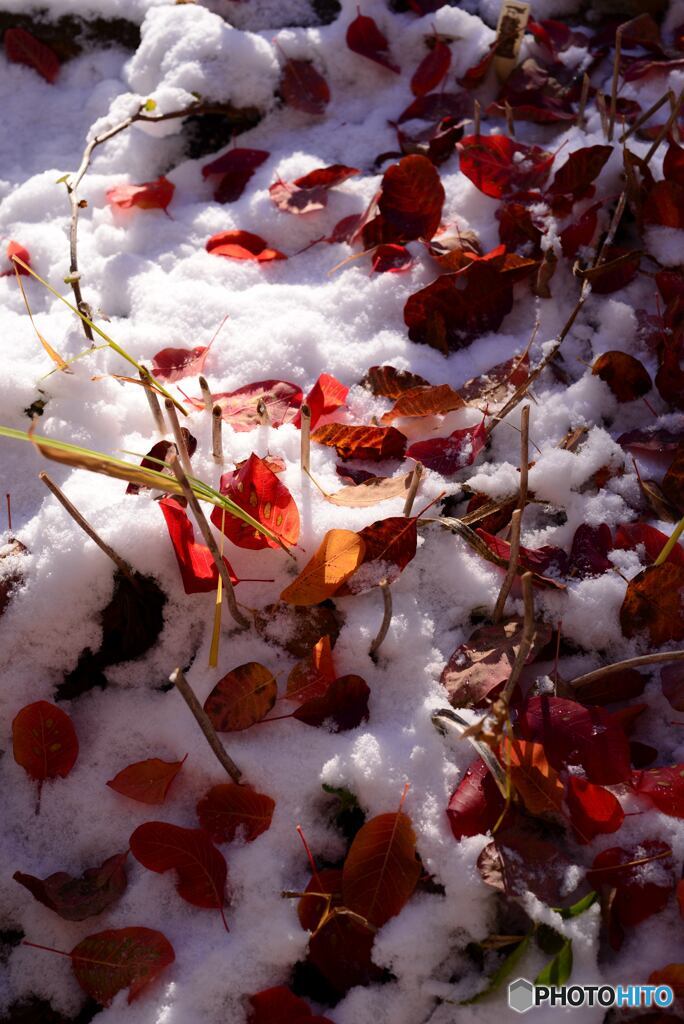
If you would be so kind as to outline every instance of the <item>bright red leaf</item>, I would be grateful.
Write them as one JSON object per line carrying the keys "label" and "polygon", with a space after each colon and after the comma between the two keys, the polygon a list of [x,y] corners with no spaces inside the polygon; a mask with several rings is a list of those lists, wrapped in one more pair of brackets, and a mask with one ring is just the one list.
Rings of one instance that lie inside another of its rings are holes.
{"label": "bright red leaf", "polygon": [[394,516],[377,521],[359,531],[359,536],[364,540],[365,552],[362,563],[356,571],[337,592],[341,595],[362,593],[384,582],[391,583],[395,581],[404,569],[415,556],[417,547],[417,517]]}
{"label": "bright red leaf", "polygon": [[416,839],[409,817],[401,811],[379,815],[366,822],[355,836],[344,863],[342,878],[342,901],[344,906],[366,919],[369,924],[379,927],[399,913],[414,891],[421,872],[420,864],[416,856]]}
{"label": "bright red leaf", "polygon": [[617,831],[622,825],[624,818],[624,812],[617,798],[607,789],[589,782],[577,775],[569,774],[567,781],[566,798],[572,826],[580,843],[588,843],[598,835]]}
{"label": "bright red leaf", "polygon": [[60,708],[46,701],[37,701],[22,708],[12,722],[13,752],[15,761],[23,768],[31,778],[41,783],[48,779],[67,776],[77,760],[79,749],[78,739],[71,718]]}
{"label": "bright red leaf", "polygon": [[[638,522],[622,524],[617,529],[613,543],[614,549],[637,550],[643,545],[646,564],[655,562],[663,548],[669,539],[666,534],[647,523]],[[684,549],[680,544],[676,544],[665,561],[684,567]]]}
{"label": "bright red leaf", "polygon": [[210,237],[206,244],[206,251],[213,255],[240,260],[252,260],[258,262],[265,262],[288,259],[286,255],[276,249],[270,248],[264,239],[257,235],[243,230],[229,230],[217,234]]}
{"label": "bright red leaf", "polygon": [[252,842],[270,827],[275,806],[275,802],[270,796],[257,792],[249,786],[231,783],[213,785],[197,804],[197,815],[201,826],[215,843],[231,843],[239,833],[246,842]]}
{"label": "bright red leaf", "polygon": [[56,81],[60,70],[60,61],[54,51],[23,28],[15,27],[6,29],[4,33],[4,46],[6,55],[9,61],[26,65],[32,68],[47,81],[52,84]]}
{"label": "bright red leaf", "polygon": [[[299,537],[300,522],[297,506],[288,489],[262,459],[253,453],[241,467],[233,472],[222,475],[220,483],[220,492],[230,498],[233,502],[281,539],[286,544],[295,545]],[[253,550],[259,550],[267,547],[278,548],[278,544],[246,523],[216,507],[212,510],[211,521],[236,546]]]}
{"label": "bright red leaf", "polygon": [[160,350],[153,358],[152,374],[160,381],[172,382],[202,373],[210,346],[197,346],[192,349],[170,347]]}
{"label": "bright red leaf", "polygon": [[633,783],[635,791],[640,795],[646,797],[663,813],[675,818],[684,818],[684,763],[667,767],[651,768],[637,773]]}
{"label": "bright red leaf", "polygon": [[175,185],[163,176],[156,180],[138,185],[120,185],[107,190],[106,195],[107,202],[112,206],[122,209],[128,209],[135,207],[142,209],[159,209],[166,210],[172,200],[175,189]]}
{"label": "bright red leaf", "polygon": [[238,147],[228,151],[202,167],[202,176],[206,178],[212,176],[220,176],[220,180],[215,187],[214,199],[221,203],[233,202],[240,198],[247,184],[256,170],[269,157],[270,153],[262,150]]}
{"label": "bright red leaf", "polygon": [[30,267],[31,261],[30,255],[27,249],[16,241],[10,240],[7,246],[6,253],[7,259],[10,264],[10,269],[0,273],[0,277],[5,277],[14,276],[16,270],[20,276],[30,276],[28,271],[18,264],[13,262],[13,257],[17,257]]}
{"label": "bright red leaf", "polygon": [[124,864],[128,854],[124,852],[110,857],[99,867],[86,869],[78,879],[65,872],[57,872],[43,879],[17,871],[12,878],[26,888],[37,900],[65,920],[80,921],[99,914],[114,904],[126,890],[127,882]]}
{"label": "bright red leaf", "polygon": [[479,757],[468,769],[451,796],[446,811],[453,835],[458,840],[466,837],[483,834],[491,830],[500,819],[505,807],[504,798],[497,784],[483,759]]}
{"label": "bright red leaf", "polygon": [[289,59],[283,66],[280,84],[280,91],[286,104],[303,112],[316,115],[324,113],[326,107],[330,100],[330,90],[326,81],[310,61]]}
{"label": "bright red leaf", "polygon": [[456,430],[445,438],[436,438],[412,444],[406,451],[406,456],[420,462],[425,466],[445,476],[453,475],[461,469],[473,463],[487,442],[487,433],[483,421],[477,425]]}
{"label": "bright red leaf", "polygon": [[[311,412],[311,430],[315,428],[321,418],[328,416],[345,405],[349,389],[333,376],[326,373],[322,373],[304,400]],[[297,414],[294,421],[294,426],[301,427],[301,414]]]}
{"label": "bright red leaf", "polygon": [[[216,591],[218,583],[218,571],[212,555],[207,546],[195,541],[194,529],[186,512],[176,498],[168,497],[162,499],[159,504],[165,519],[182,579],[185,594],[206,593]],[[236,584],[239,582],[225,556],[224,561],[232,582]]]}
{"label": "bright red leaf", "polygon": [[151,805],[163,804],[171,785],[184,764],[186,758],[177,762],[165,762],[157,757],[128,765],[106,784],[117,793],[139,802]]}
{"label": "bright red leaf", "polygon": [[449,71],[451,60],[451,51],[448,45],[436,38],[434,44],[419,65],[411,79],[411,90],[415,96],[422,96],[432,92],[439,84]]}
{"label": "bright red leaf", "polygon": [[431,239],[439,226],[445,194],[438,172],[428,158],[418,155],[411,155],[390,166],[383,176],[381,194],[378,205],[383,222],[383,240],[389,242],[407,241],[419,238]]}
{"label": "bright red leaf", "polygon": [[377,273],[399,273],[407,271],[413,266],[414,260],[410,252],[405,246],[391,243],[378,245],[373,251],[371,271]]}
{"label": "bright red leaf", "polygon": [[358,7],[359,14],[349,25],[346,34],[347,45],[350,50],[375,62],[395,73],[400,74],[400,68],[392,61],[388,41],[377,25],[373,18],[362,15]]}
{"label": "bright red leaf", "polygon": [[536,147],[517,142],[504,135],[472,135],[463,139],[457,146],[460,159],[460,169],[480,191],[493,198],[500,198],[509,193],[542,187],[548,176],[555,156]]}
{"label": "bright red leaf", "polygon": [[598,223],[598,212],[603,204],[597,203],[588,208],[575,223],[571,223],[561,230],[559,237],[563,254],[568,260],[576,257],[580,248],[590,245],[594,238]]}

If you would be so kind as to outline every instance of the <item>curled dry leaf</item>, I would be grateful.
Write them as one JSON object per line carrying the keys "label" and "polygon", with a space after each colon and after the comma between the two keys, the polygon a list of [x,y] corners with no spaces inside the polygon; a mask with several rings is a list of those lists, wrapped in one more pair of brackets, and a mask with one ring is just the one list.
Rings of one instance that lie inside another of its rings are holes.
{"label": "curled dry leaf", "polygon": [[99,867],[86,869],[78,879],[65,872],[57,872],[43,879],[17,871],[12,878],[26,888],[36,900],[53,911],[64,920],[79,921],[98,915],[115,903],[126,889],[127,881],[124,864],[128,855],[127,851],[108,858]]}
{"label": "curled dry leaf", "polygon": [[641,361],[625,352],[613,350],[600,355],[592,366],[592,373],[604,380],[619,402],[631,402],[651,391],[652,383],[649,374]]}
{"label": "curled dry leaf", "polygon": [[671,641],[681,641],[684,637],[684,611],[682,607],[682,595],[684,591],[684,566],[667,562],[658,566],[649,566],[629,581],[620,613],[620,621],[623,634],[628,638],[646,634],[652,647],[659,647]]}
{"label": "curled dry leaf", "polygon": [[163,822],[152,821],[140,825],[132,834],[129,841],[132,854],[143,866],[158,873],[173,869],[177,874],[177,891],[184,900],[194,906],[207,909],[222,909],[226,901],[227,866],[223,856],[202,829],[189,829]]}
{"label": "curled dry leaf", "polygon": [[370,367],[365,377],[360,383],[371,391],[374,395],[386,397],[397,400],[406,392],[418,387],[429,387],[428,381],[418,375],[405,370],[398,370],[390,364]]}
{"label": "curled dry leaf", "polygon": [[119,209],[128,209],[135,207],[142,209],[159,209],[166,210],[172,200],[175,189],[175,185],[163,176],[156,180],[138,185],[120,185],[107,190],[106,195],[107,203]]}
{"label": "curled dry leaf", "polygon": [[389,424],[399,417],[416,418],[428,416],[444,415],[449,412],[463,407],[465,403],[462,397],[448,385],[431,386],[427,385],[414,388],[407,390],[397,399],[393,408],[382,416],[382,424]]}
{"label": "curled dry leaf", "polygon": [[342,877],[342,900],[345,907],[358,914],[373,926],[380,927],[399,913],[412,894],[420,876],[420,864],[416,855],[416,839],[409,817],[402,812],[380,814],[366,822],[355,836],[344,863]]}
{"label": "curled dry leaf", "polygon": [[317,895],[304,895],[299,899],[297,911],[299,920],[303,929],[314,932],[327,914],[341,904],[342,892],[342,870],[338,868],[329,868],[314,872],[304,892]]}
{"label": "curled dry leaf", "polygon": [[147,759],[127,766],[105,784],[117,793],[142,803],[152,805],[159,805],[164,803],[170,787],[184,764],[187,755],[179,762],[166,762],[158,758]]}
{"label": "curled dry leaf", "polygon": [[[177,450],[174,442],[162,439],[153,446],[140,463],[141,468],[151,469],[169,475],[169,479],[175,480],[171,470],[162,465],[167,459],[170,453]],[[185,427],[181,427],[181,434],[187,448],[189,457],[192,458],[197,448],[197,440]],[[144,484],[136,483],[128,483],[125,494],[138,494],[142,490],[148,489]]]}
{"label": "curled dry leaf", "polygon": [[287,259],[286,255],[276,249],[270,248],[264,239],[257,235],[243,230],[230,230],[213,235],[206,243],[206,251],[213,255],[240,260],[252,260],[258,262],[267,262]]}
{"label": "curled dry leaf", "polygon": [[533,832],[521,827],[510,827],[497,831],[495,840],[484,848],[477,861],[477,867],[484,882],[511,898],[524,899],[530,891],[543,903],[556,907],[568,902],[568,881],[573,866],[568,858],[553,842],[540,838]]}
{"label": "curled dry leaf", "polygon": [[108,1006],[119,991],[128,988],[128,1003],[132,1002],[176,959],[173,947],[161,932],[143,927],[129,927],[120,929],[109,929],[84,938],[70,953],[74,974],[81,988],[101,1005]]}
{"label": "curled dry leaf", "polygon": [[9,61],[26,65],[32,68],[48,82],[54,85],[60,70],[60,62],[55,52],[29,32],[19,27],[5,28],[3,39],[5,53]]}
{"label": "curled dry leaf", "polygon": [[221,843],[232,842],[238,834],[247,842],[252,842],[270,827],[275,806],[275,802],[270,796],[257,792],[250,786],[231,783],[213,785],[198,802],[196,810],[201,827],[206,831],[214,842]]}
{"label": "curled dry leaf", "polygon": [[281,600],[294,605],[308,606],[317,604],[333,595],[337,590],[353,573],[363,561],[365,552],[365,542],[356,532],[345,530],[330,530],[325,536],[317,551],[296,579],[281,593]]}
{"label": "curled dry leaf", "polygon": [[316,115],[324,113],[326,107],[330,100],[330,89],[325,79],[310,61],[289,59],[283,64],[280,91],[286,104],[302,112]]}
{"label": "curled dry leaf", "polygon": [[277,695],[277,684],[271,671],[259,663],[251,662],[239,666],[227,673],[214,687],[204,703],[204,709],[216,730],[220,732],[241,731],[262,720],[274,705]]}
{"label": "curled dry leaf", "polygon": [[15,760],[31,778],[41,783],[48,779],[67,776],[77,760],[79,749],[78,739],[72,721],[68,714],[53,704],[45,701],[37,701],[22,708],[12,721],[13,754]]}
{"label": "curled dry leaf", "polygon": [[[286,544],[295,545],[299,537],[300,520],[296,504],[289,491],[265,462],[254,453],[234,472],[222,475],[219,490],[260,523],[269,529]],[[277,541],[272,540],[237,518],[214,508],[211,514],[211,521],[233,543],[239,547],[254,550],[279,547]]]}
{"label": "curled dry leaf", "polygon": [[407,440],[405,435],[393,427],[379,427],[333,423],[318,428],[311,434],[311,440],[334,448],[339,456],[344,459],[357,459],[373,461],[379,461],[390,458],[400,458],[404,456]]}
{"label": "curled dry leaf", "polygon": [[328,501],[338,506],[359,508],[370,507],[382,501],[397,497],[405,497],[410,489],[414,471],[390,478],[378,477],[372,477],[362,482],[345,487],[333,494],[325,495]]}

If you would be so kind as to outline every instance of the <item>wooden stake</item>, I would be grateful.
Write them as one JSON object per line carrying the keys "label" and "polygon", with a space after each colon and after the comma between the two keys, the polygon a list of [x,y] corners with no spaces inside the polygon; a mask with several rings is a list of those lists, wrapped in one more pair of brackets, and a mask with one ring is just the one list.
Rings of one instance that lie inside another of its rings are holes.
{"label": "wooden stake", "polygon": [[211,412],[213,409],[213,400],[210,388],[206,379],[203,375],[199,375],[199,383],[204,403],[204,409]]}
{"label": "wooden stake", "polygon": [[476,136],[480,136],[481,124],[481,105],[479,100],[474,100],[474,133]]}
{"label": "wooden stake", "polygon": [[417,462],[412,472],[412,476],[410,485],[405,502],[403,513],[406,517],[410,516],[415,498],[419,487],[424,467],[422,463]]}
{"label": "wooden stake", "polygon": [[611,93],[610,112],[607,138],[610,143],[613,139],[617,102],[617,91],[619,75],[619,66],[621,53],[621,49],[623,25],[620,25],[616,31],[615,50],[611,88]]}
{"label": "wooden stake", "polygon": [[180,667],[177,667],[171,674],[169,678],[179,691],[196,720],[208,743],[221,765],[236,784],[240,783],[242,776],[242,772],[226,751],[217,734],[208,716],[201,705]]}
{"label": "wooden stake", "polygon": [[509,565],[500,590],[492,617],[493,624],[497,624],[503,616],[504,606],[514,581],[517,574],[518,560],[520,543],[521,521],[522,511],[518,508],[513,511],[511,518]]}
{"label": "wooden stake", "polygon": [[300,432],[300,454],[301,468],[304,473],[309,473],[310,461],[310,440],[311,418],[311,412],[310,407],[306,404],[302,404],[300,414],[301,421]]}
{"label": "wooden stake", "polygon": [[590,77],[585,73],[583,77],[581,94],[579,100],[577,116],[576,122],[579,127],[584,127],[586,105],[590,87]]}
{"label": "wooden stake", "polygon": [[369,650],[369,654],[374,660],[388,632],[392,617],[392,602],[391,589],[389,583],[384,579],[380,584],[384,605],[384,612],[382,622],[378,633],[373,641]]}
{"label": "wooden stake", "polygon": [[100,537],[66,496],[63,492],[45,472],[39,472],[39,478],[48,488],[77,524],[111,560],[122,573],[137,587],[134,571],[130,565],[120,556]]}
{"label": "wooden stake", "polygon": [[140,378],[144,385],[143,389],[156,427],[159,433],[163,435],[167,430],[163,414],[156,392],[150,385],[150,377],[147,371],[143,369],[139,373]]}
{"label": "wooden stake", "polygon": [[532,573],[528,572],[521,577],[524,605],[524,620],[523,633],[517,655],[509,678],[501,694],[500,700],[506,705],[508,704],[526,661],[533,643],[535,633],[534,614],[534,604],[532,586]]}
{"label": "wooden stake", "polygon": [[220,553],[210,526],[192,489],[177,457],[172,452],[167,458],[167,463],[172,469],[182,489],[183,493],[193,514],[205,542],[211,554],[222,580],[226,602],[233,619],[240,628],[247,628],[249,623],[239,610],[237,604],[233,584],[223,559]]}
{"label": "wooden stake", "polygon": [[170,422],[174,439],[185,474],[189,476],[193,475],[189,454],[174,405],[170,399],[165,399],[165,406],[166,412]]}
{"label": "wooden stake", "polygon": [[222,429],[222,411],[220,405],[214,405],[212,412],[212,454],[215,461],[221,463],[223,462]]}

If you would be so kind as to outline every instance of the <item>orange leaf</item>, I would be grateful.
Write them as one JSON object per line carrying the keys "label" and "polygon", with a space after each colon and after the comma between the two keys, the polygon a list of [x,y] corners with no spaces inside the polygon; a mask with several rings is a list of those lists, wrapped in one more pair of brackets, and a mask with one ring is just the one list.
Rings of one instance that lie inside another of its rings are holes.
{"label": "orange leaf", "polygon": [[128,765],[113,778],[106,783],[110,788],[122,795],[142,803],[154,805],[163,803],[170,787],[186,759],[176,762],[166,762],[157,758],[153,758]]}
{"label": "orange leaf", "polygon": [[286,692],[287,698],[294,701],[303,702],[315,697],[322,696],[335,678],[335,672],[332,659],[330,636],[323,636],[315,645],[308,656],[293,667],[288,678]]}
{"label": "orange leaf", "polygon": [[311,440],[334,448],[339,456],[344,459],[356,458],[377,461],[389,458],[403,458],[407,439],[405,435],[393,427],[379,427],[360,425],[349,425],[334,423],[317,428],[311,435]]}
{"label": "orange leaf", "polygon": [[409,817],[401,811],[378,815],[366,823],[356,835],[343,866],[342,891],[344,906],[363,917],[372,925],[379,927],[399,913],[414,891],[420,874],[420,864],[416,857],[415,835]]}
{"label": "orange leaf", "polygon": [[401,417],[410,417],[414,418],[427,416],[442,415],[465,406],[465,402],[458,393],[447,384],[437,386],[417,387],[404,392],[395,403],[393,408],[382,416],[382,424],[390,424],[395,419]]}
{"label": "orange leaf", "polygon": [[281,599],[289,604],[306,606],[318,604],[333,595],[338,587],[347,580],[362,562],[365,554],[365,544],[362,538],[354,531],[333,529],[328,531],[316,553],[299,575],[281,594]]}
{"label": "orange leaf", "polygon": [[277,694],[277,685],[272,673],[268,669],[256,662],[250,662],[239,666],[228,673],[216,684],[204,703],[204,708],[215,728],[220,732],[238,731],[243,730],[262,720],[274,705]]}
{"label": "orange leaf", "polygon": [[564,790],[557,773],[547,760],[542,744],[530,741],[506,738],[501,745],[501,759],[505,765],[510,765],[511,780],[529,812],[534,815],[556,813],[560,813],[564,794]]}

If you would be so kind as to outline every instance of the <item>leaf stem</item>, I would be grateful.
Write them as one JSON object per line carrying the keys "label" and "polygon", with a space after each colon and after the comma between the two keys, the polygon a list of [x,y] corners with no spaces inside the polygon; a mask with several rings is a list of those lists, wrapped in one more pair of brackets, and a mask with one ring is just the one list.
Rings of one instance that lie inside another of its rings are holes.
{"label": "leaf stem", "polygon": [[177,667],[171,674],[169,679],[176,687],[185,701],[199,726],[213,752],[230,777],[237,785],[241,782],[242,772],[228,754],[220,740],[209,718],[187,680],[181,668]]}

